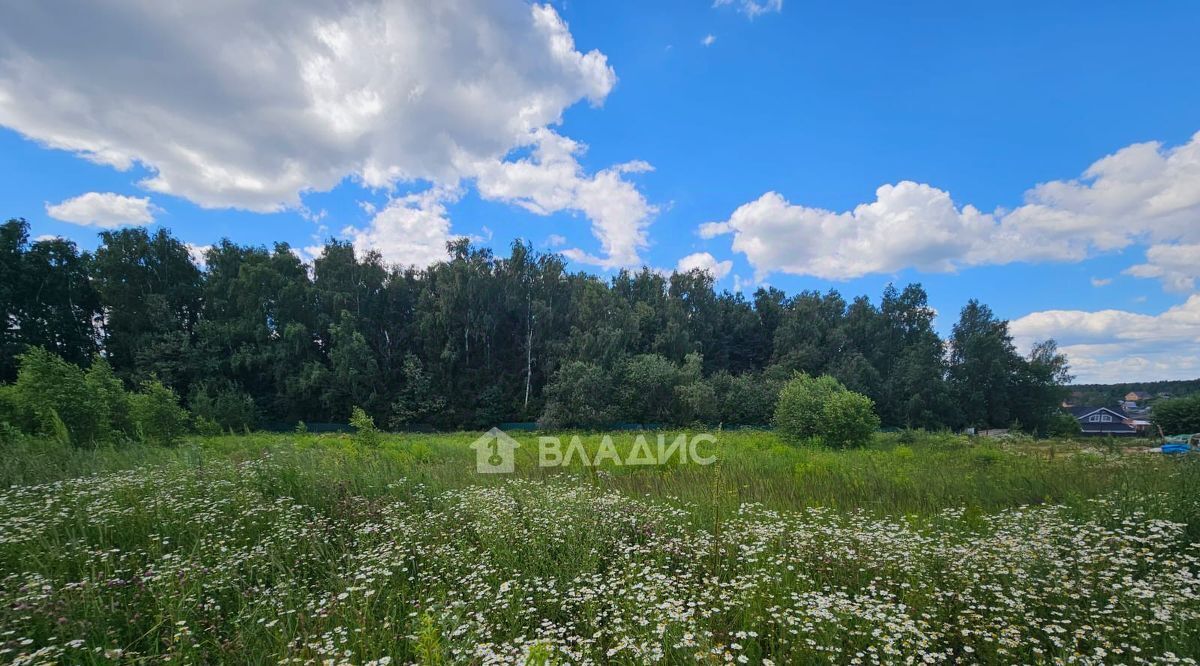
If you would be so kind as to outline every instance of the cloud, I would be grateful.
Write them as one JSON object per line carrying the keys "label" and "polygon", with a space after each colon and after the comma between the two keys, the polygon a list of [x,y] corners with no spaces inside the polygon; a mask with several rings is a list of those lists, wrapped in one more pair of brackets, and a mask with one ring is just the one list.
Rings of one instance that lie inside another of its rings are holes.
{"label": "cloud", "polygon": [[740,12],[752,19],[764,14],[781,12],[783,0],[714,0],[713,7],[733,6]]}
{"label": "cloud", "polygon": [[928,272],[948,272],[971,266],[1044,261],[1073,262],[1140,243],[1152,243],[1146,264],[1130,270],[1132,275],[1161,278],[1168,287],[1187,289],[1197,271],[1183,262],[1184,244],[1200,242],[1200,136],[1199,132],[1183,145],[1168,149],[1157,143],[1133,144],[1093,163],[1079,179],[1039,184],[1025,193],[1025,203],[1013,210],[980,211],[972,205],[956,205],[949,193],[930,185],[908,181],[878,187],[875,200],[841,212],[790,203],[779,193],[770,192],[736,209],[727,221],[704,223],[698,231],[705,238],[732,233],[734,250],[745,254],[760,276],[775,271],[839,280],[912,268]]}
{"label": "cloud", "polygon": [[1106,286],[1112,283],[1112,278],[1099,278],[1093,277],[1090,281],[1091,285],[1098,288]]}
{"label": "cloud", "polygon": [[732,269],[732,260],[719,261],[711,254],[707,252],[698,252],[686,256],[677,261],[676,272],[684,272],[696,269],[705,271],[712,275],[715,279],[720,280],[729,274]]}
{"label": "cloud", "polygon": [[141,184],[152,191],[181,196],[206,207],[233,207],[265,212],[300,207],[303,191],[327,191],[349,176],[372,188],[422,180],[450,186],[464,176],[463,166],[500,157],[529,141],[532,132],[560,122],[563,110],[584,98],[599,105],[615,84],[616,75],[600,51],[578,52],[567,26],[552,7],[511,0],[463,0],[431,3],[414,0],[323,2],[308,0],[223,4],[218,12],[206,3],[165,3],[143,0],[118,11],[98,5],[80,5],[67,14],[46,3],[7,4],[0,12],[0,124],[39,142],[124,171],[140,163],[152,172]]}
{"label": "cloud", "polygon": [[130,225],[148,225],[153,223],[156,209],[148,197],[137,198],[112,193],[89,192],[56,204],[46,204],[46,212],[51,218],[74,224],[110,229]]}
{"label": "cloud", "polygon": [[642,262],[639,251],[647,246],[646,230],[657,210],[625,176],[653,170],[645,161],[634,161],[616,165],[591,174],[586,173],[576,158],[586,149],[582,144],[543,128],[533,133],[532,152],[528,157],[515,160],[488,160],[478,162],[471,167],[480,196],[486,199],[512,203],[542,216],[564,211],[582,213],[590,220],[593,234],[600,241],[602,256],[593,255],[575,247],[562,253],[573,260],[606,268],[636,266]]}
{"label": "cloud", "polygon": [[1034,341],[1055,338],[1069,358],[1077,381],[1083,383],[1105,383],[1170,379],[1187,379],[1200,377],[1200,294],[1194,294],[1185,302],[1157,315],[1148,315],[1119,310],[1086,311],[1070,310],[1053,310],[1032,313],[1011,322],[1010,329],[1019,347],[1027,351]]}
{"label": "cloud", "polygon": [[1200,276],[1200,242],[1191,244],[1156,244],[1148,248],[1146,252],[1147,263],[1135,265],[1125,270],[1125,274],[1143,278],[1156,278],[1161,280],[1165,288],[1171,291],[1186,292],[1194,290],[1196,286],[1196,281]]}
{"label": "cloud", "polygon": [[202,270],[207,269],[207,260],[206,253],[214,246],[210,244],[204,244],[186,243],[187,248],[192,262]]}
{"label": "cloud", "polygon": [[701,44],[706,47],[710,46],[716,41],[716,37],[712,34],[708,34],[701,40]]}
{"label": "cloud", "polygon": [[548,247],[559,247],[566,244],[567,240],[564,236],[557,234],[550,234],[545,241],[545,245]]}
{"label": "cloud", "polygon": [[[393,199],[374,216],[367,228],[346,227],[342,233],[351,238],[357,252],[378,251],[386,262],[402,266],[414,266],[421,268],[447,258],[446,243],[455,238],[450,232],[450,223],[444,203],[454,200],[458,193],[434,189]],[[307,248],[308,254],[319,255],[319,248]]]}

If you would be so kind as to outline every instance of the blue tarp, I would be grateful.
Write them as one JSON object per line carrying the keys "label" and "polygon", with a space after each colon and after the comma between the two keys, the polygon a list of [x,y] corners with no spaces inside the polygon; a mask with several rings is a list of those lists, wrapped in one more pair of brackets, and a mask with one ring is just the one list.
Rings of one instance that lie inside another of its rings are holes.
{"label": "blue tarp", "polygon": [[1161,447],[1162,453],[1167,454],[1176,454],[1187,453],[1191,451],[1191,447],[1186,444],[1167,443]]}

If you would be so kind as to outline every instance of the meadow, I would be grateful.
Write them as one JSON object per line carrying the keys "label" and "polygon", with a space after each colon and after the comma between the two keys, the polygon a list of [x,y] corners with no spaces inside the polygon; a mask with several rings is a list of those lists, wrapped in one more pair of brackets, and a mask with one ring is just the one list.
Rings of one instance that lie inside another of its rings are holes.
{"label": "meadow", "polygon": [[[0,474],[0,663],[522,664],[597,663],[1195,663],[1200,644],[1200,464],[1191,458],[1144,453],[1117,443],[978,439],[931,433],[880,433],[867,448],[843,451],[785,444],[770,432],[717,432],[716,464],[537,468],[535,435],[520,435],[513,475],[478,475],[470,444],[480,433],[385,435],[373,446],[346,435],[267,434],[194,438],[175,448],[136,446],[77,450],[33,438],[6,444]],[[634,434],[613,433],[618,449],[629,450]],[[589,447],[600,443],[601,434],[579,433]]]}

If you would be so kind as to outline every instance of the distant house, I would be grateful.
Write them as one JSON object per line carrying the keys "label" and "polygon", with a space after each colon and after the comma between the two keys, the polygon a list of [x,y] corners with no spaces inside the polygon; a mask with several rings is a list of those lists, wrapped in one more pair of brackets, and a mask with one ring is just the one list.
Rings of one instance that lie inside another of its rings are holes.
{"label": "distant house", "polygon": [[1153,396],[1150,393],[1142,391],[1131,391],[1125,395],[1124,400],[1128,402],[1138,403],[1149,399]]}
{"label": "distant house", "polygon": [[1079,423],[1083,435],[1098,435],[1131,436],[1137,434],[1138,428],[1133,419],[1121,412],[1105,407],[1073,407],[1068,410]]}

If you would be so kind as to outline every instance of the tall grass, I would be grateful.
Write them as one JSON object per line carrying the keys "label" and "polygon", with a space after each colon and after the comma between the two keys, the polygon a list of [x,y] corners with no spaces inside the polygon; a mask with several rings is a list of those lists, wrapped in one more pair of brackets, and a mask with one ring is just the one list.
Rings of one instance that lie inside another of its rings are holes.
{"label": "tall grass", "polygon": [[[337,435],[257,435],[195,439],[175,449],[133,448],[80,451],[36,441],[8,451],[0,492],[0,661],[256,663],[504,663],[879,662],[1134,662],[1200,654],[1199,467],[1195,461],[1065,443],[1019,446],[939,435],[881,436],[867,450],[839,451],[785,445],[770,433],[720,433],[715,465],[538,469],[535,437],[523,435],[513,476],[476,474],[470,444],[480,433],[386,436],[372,448]],[[629,451],[634,434],[612,434],[619,451]],[[582,433],[580,438],[593,452],[602,435]]]}

